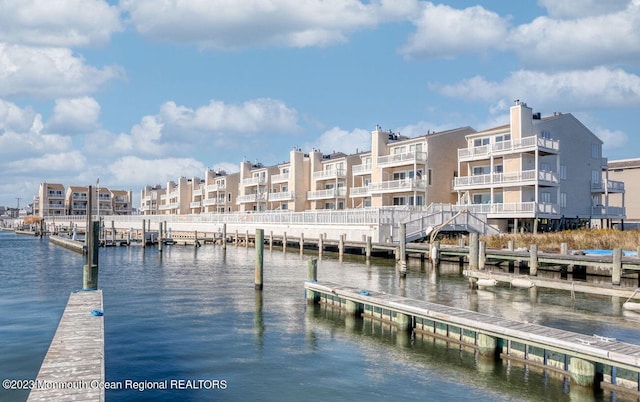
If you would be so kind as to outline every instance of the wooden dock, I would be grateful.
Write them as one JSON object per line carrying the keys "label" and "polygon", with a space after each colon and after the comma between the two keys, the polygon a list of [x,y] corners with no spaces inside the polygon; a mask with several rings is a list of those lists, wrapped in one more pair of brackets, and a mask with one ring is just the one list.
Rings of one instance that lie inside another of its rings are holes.
{"label": "wooden dock", "polygon": [[29,396],[27,401],[104,401],[105,396],[103,384],[105,379],[104,356],[104,323],[102,314],[103,308],[102,290],[82,291],[71,294],[55,334]]}
{"label": "wooden dock", "polygon": [[586,335],[538,325],[505,319],[471,311],[379,292],[365,290],[329,282],[318,282],[310,280],[305,283],[307,302],[320,303],[344,310],[348,313],[389,323],[401,331],[413,331],[420,334],[427,334],[477,350],[480,355],[489,358],[502,358],[562,373],[571,379],[572,384],[600,389],[604,388],[640,397],[640,346],[596,335]]}

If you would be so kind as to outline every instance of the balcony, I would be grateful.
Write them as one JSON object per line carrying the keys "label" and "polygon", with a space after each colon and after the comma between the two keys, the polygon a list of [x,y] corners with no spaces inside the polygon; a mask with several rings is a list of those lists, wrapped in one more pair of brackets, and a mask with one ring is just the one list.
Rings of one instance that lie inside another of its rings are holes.
{"label": "balcony", "polygon": [[525,171],[476,175],[453,178],[453,190],[465,190],[482,188],[492,186],[515,186],[534,185],[536,184],[550,186],[559,184],[558,175],[554,172],[538,171],[536,180],[536,170]]}
{"label": "balcony", "polygon": [[247,186],[263,185],[267,183],[267,179],[266,176],[261,176],[259,177],[255,177],[244,179],[242,181],[242,185],[246,187]]}
{"label": "balcony", "polygon": [[344,169],[333,169],[331,170],[325,170],[313,172],[312,177],[313,179],[320,180],[335,179],[339,179],[346,178],[346,173]]}
{"label": "balcony", "polygon": [[401,180],[387,181],[376,183],[372,183],[369,185],[370,193],[373,194],[377,194],[395,192],[418,191],[426,191],[427,185],[427,181],[423,180],[405,179]]}
{"label": "balcony", "polygon": [[285,173],[279,174],[271,176],[271,183],[273,184],[277,183],[288,182],[289,178],[289,172],[287,172]]}
{"label": "balcony", "polygon": [[204,189],[203,187],[199,187],[201,188],[194,189],[192,193],[195,196],[200,196],[204,195]]}
{"label": "balcony", "polygon": [[349,193],[349,197],[351,198],[362,197],[366,197],[371,195],[370,188],[369,186],[365,186],[363,187],[354,187],[350,188]]}
{"label": "balcony", "polygon": [[200,201],[195,201],[190,203],[190,208],[200,208],[202,206],[202,202]]}
{"label": "balcony", "polygon": [[372,172],[372,168],[371,164],[363,164],[361,165],[356,165],[352,167],[352,173],[355,177],[355,175],[360,175],[371,174]]}
{"label": "balcony", "polygon": [[496,156],[514,153],[529,152],[536,150],[536,149],[542,153],[547,153],[554,154],[559,152],[559,141],[535,136],[531,136],[515,140],[504,141],[482,146],[458,149],[458,161],[466,161],[487,159],[491,156]]}
{"label": "balcony", "polygon": [[271,201],[290,201],[294,200],[294,193],[292,192],[275,192],[273,193],[269,193],[268,196],[268,200]]}
{"label": "balcony", "polygon": [[424,164],[427,160],[427,153],[423,152],[413,151],[415,152],[404,153],[382,156],[378,157],[377,160],[378,167],[391,167],[408,165],[416,163]]}
{"label": "balcony", "polygon": [[346,190],[343,186],[338,188],[310,191],[307,192],[307,199],[310,200],[330,199],[339,198],[344,198],[346,195]]}
{"label": "balcony", "polygon": [[224,199],[210,198],[211,199],[206,199],[202,200],[202,204],[203,206],[218,205],[222,205],[226,202],[225,201]]}
{"label": "balcony", "polygon": [[267,198],[267,193],[257,193],[253,194],[243,195],[237,197],[236,200],[236,204],[246,203],[259,202],[266,202]]}
{"label": "balcony", "polygon": [[591,182],[591,193],[625,193],[625,186],[624,182],[611,180],[606,180],[603,182]]}

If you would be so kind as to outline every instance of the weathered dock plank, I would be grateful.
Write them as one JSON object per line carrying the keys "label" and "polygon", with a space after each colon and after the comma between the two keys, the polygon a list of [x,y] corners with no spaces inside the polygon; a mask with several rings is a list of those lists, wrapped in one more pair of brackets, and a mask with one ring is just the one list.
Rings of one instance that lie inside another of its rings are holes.
{"label": "weathered dock plank", "polygon": [[104,323],[103,316],[91,314],[95,310],[103,311],[103,299],[101,290],[75,292],[71,294],[55,334],[29,396],[27,401],[104,401],[104,390],[102,386],[105,378],[104,361]]}

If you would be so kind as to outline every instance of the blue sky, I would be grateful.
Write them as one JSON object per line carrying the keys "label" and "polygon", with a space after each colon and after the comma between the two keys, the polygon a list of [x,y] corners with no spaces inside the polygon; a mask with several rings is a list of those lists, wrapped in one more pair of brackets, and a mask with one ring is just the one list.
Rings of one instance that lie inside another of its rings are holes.
{"label": "blue sky", "polygon": [[432,2],[415,0],[190,0],[0,0],[0,172],[0,206],[31,203],[41,181],[87,186],[100,177],[101,186],[133,190],[136,201],[144,184],[163,184],[179,177],[202,176],[207,167],[235,172],[243,158],[269,165],[286,161],[291,147],[349,152],[370,149],[370,131],[377,125],[411,136],[467,125],[479,130],[508,123],[508,109],[518,98],[545,116],[556,111],[573,114],[604,141],[604,155],[612,159],[640,158],[640,141],[636,130],[640,99],[640,0],[505,0]]}

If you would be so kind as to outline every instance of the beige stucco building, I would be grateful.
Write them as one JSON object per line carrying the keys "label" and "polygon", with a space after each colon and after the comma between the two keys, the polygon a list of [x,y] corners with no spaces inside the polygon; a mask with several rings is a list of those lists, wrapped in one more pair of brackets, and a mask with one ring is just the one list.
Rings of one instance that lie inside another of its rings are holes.
{"label": "beige stucco building", "polygon": [[624,183],[624,192],[618,192],[611,195],[615,204],[625,205],[626,209],[626,218],[625,223],[631,223],[636,227],[640,226],[640,157],[635,159],[615,160],[608,162],[608,182],[613,184],[606,185],[608,189],[612,186],[618,186],[618,183]]}
{"label": "beige stucco building", "polygon": [[34,214],[41,217],[48,216],[65,215],[65,192],[64,185],[56,183],[48,183],[40,183],[39,188],[38,195],[34,197]]}
{"label": "beige stucco building", "polygon": [[[128,215],[132,214],[132,195],[131,191],[121,190],[112,190],[108,188],[100,187],[92,187],[92,194],[89,194],[89,186],[70,186],[66,188],[61,184],[41,183],[39,187],[39,191],[38,195],[34,197],[34,214],[42,217],[46,216],[69,215],[86,215],[87,211],[87,204],[90,196],[92,201],[92,213],[104,215]],[[97,199],[99,199],[100,209],[98,213],[98,204]]]}

